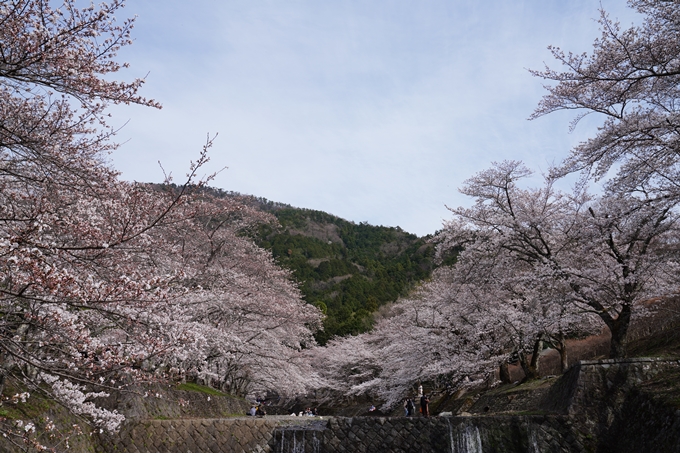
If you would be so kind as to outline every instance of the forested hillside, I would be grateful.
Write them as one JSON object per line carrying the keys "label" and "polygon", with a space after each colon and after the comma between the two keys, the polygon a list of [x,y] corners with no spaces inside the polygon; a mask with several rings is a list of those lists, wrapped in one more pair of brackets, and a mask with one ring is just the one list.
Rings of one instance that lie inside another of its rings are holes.
{"label": "forested hillside", "polygon": [[316,334],[317,342],[324,344],[332,337],[365,332],[372,327],[372,314],[382,305],[395,300],[406,293],[415,283],[429,277],[433,268],[433,245],[422,238],[393,227],[374,226],[363,222],[357,224],[320,211],[301,209],[259,201],[260,207],[273,213],[282,225],[279,229],[265,224],[259,230],[256,239],[257,244],[270,250],[281,265],[293,271],[306,301],[318,307],[327,315],[323,330]]}

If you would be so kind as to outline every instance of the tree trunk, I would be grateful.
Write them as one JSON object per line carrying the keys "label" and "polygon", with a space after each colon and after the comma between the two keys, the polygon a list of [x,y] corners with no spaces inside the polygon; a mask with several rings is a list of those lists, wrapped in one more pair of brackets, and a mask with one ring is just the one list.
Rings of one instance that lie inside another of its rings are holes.
{"label": "tree trunk", "polygon": [[526,357],[522,351],[519,352],[520,363],[525,374],[525,381],[537,379],[539,376],[539,361],[540,353],[543,343],[543,338],[540,334],[536,339],[533,346],[533,351],[531,360],[528,364]]}
{"label": "tree trunk", "polygon": [[518,351],[519,362],[522,369],[525,375],[524,381],[525,380],[529,380],[530,370],[530,366],[528,362],[527,363],[527,358],[523,351],[519,350],[521,351]]}
{"label": "tree trunk", "polygon": [[531,361],[529,365],[530,375],[527,376],[528,379],[537,379],[539,376],[539,366],[540,352],[542,348],[543,344],[543,338],[541,334],[535,340],[533,348]]}
{"label": "tree trunk", "polygon": [[559,349],[558,349],[560,356],[560,365],[561,373],[565,373],[568,368],[568,355],[566,347],[566,345],[563,339],[560,339],[559,344]]}
{"label": "tree trunk", "polygon": [[506,383],[511,383],[511,379],[509,369],[509,365],[507,361],[508,360],[504,360],[500,367],[500,378],[501,382]]}
{"label": "tree trunk", "polygon": [[0,395],[2,395],[6,382],[6,377],[7,373],[4,367],[2,366],[0,366]]}
{"label": "tree trunk", "polygon": [[627,355],[627,350],[628,342],[627,335],[631,317],[631,306],[626,304],[627,305],[623,305],[622,309],[618,316],[610,325],[611,336],[610,351],[609,358],[625,358]]}
{"label": "tree trunk", "polygon": [[560,368],[562,374],[568,369],[568,355],[564,335],[561,333],[556,336],[557,337],[552,337],[551,340],[555,348],[560,354]]}

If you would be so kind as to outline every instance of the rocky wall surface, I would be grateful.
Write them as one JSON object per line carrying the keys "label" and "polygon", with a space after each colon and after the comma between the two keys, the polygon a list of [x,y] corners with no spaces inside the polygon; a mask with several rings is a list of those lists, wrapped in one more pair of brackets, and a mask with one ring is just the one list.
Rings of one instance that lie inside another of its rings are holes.
{"label": "rocky wall surface", "polygon": [[168,419],[195,418],[220,418],[246,414],[251,404],[244,399],[228,395],[219,395],[196,391],[179,390],[173,386],[155,385],[145,385],[147,386],[129,387],[125,392],[112,392],[108,398],[100,398],[97,402],[109,409],[114,409],[125,415],[126,419],[138,420],[163,418]]}
{"label": "rocky wall surface", "polygon": [[629,396],[619,410],[611,427],[600,440],[599,453],[635,453],[648,451],[652,452],[680,452],[680,410],[667,406],[655,404],[655,401],[643,393],[634,391]]}
{"label": "rocky wall surface", "polygon": [[651,358],[636,358],[634,359],[613,359],[593,361],[583,361],[571,368],[565,376],[564,381],[569,381],[572,388],[567,390],[566,399],[562,401],[568,413],[573,414],[580,414],[596,412],[600,410],[604,404],[611,406],[620,406],[628,393],[637,386],[646,381],[650,380],[669,369],[680,367],[680,361],[676,360]]}
{"label": "rocky wall surface", "polygon": [[621,403],[611,408],[611,413],[613,421],[600,439],[600,452],[633,453],[645,451],[672,452],[680,452],[680,367],[657,374],[653,379],[647,379],[642,383],[630,389],[625,395]]}

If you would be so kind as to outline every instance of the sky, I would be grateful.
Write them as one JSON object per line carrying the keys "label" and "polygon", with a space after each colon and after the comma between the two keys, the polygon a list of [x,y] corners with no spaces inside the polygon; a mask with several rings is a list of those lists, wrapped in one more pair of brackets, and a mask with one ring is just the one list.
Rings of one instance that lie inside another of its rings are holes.
{"label": "sky", "polygon": [[160,182],[165,176],[161,166],[180,183],[192,160],[196,160],[207,136],[217,134],[204,175],[221,170],[210,185],[300,207],[325,211],[352,221],[400,228],[420,236],[436,232],[451,215],[447,208],[468,205],[472,202],[457,191],[464,181],[496,161],[521,160],[536,171],[535,184],[540,184],[540,174],[565,157],[573,146],[595,133],[599,118],[587,117],[572,133],[568,129],[574,112],[559,112],[531,121],[527,120],[545,92],[542,81],[530,75],[527,69],[559,68],[546,47],[551,44],[576,53],[589,52],[598,32],[599,5],[627,26],[640,20],[623,0],[423,0],[419,1],[355,0],[129,0],[119,16],[137,16],[132,45],[121,50],[118,57],[132,66],[119,74],[119,79],[147,78],[141,93],[164,104],[161,110],[136,106],[116,106],[112,111],[121,146],[110,158],[125,180]]}

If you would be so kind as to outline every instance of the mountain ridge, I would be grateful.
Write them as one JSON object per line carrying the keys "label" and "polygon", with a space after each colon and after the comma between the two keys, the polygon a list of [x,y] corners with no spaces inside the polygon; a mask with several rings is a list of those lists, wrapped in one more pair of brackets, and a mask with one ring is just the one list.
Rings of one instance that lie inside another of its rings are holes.
{"label": "mountain ridge", "polygon": [[364,222],[356,223],[322,211],[296,207],[254,196],[210,188],[210,192],[218,196],[237,197],[247,205],[272,214],[278,220],[279,226],[262,225],[251,235],[258,245],[271,251],[276,261],[283,267],[290,270],[298,284],[305,300],[321,309],[326,315],[324,329],[316,334],[317,343],[324,345],[335,336],[355,335],[370,330],[373,324],[373,315],[380,307],[395,301],[401,296],[405,296],[417,283],[430,277],[432,271],[436,266],[434,259],[434,245],[431,240],[432,236],[419,237],[396,227],[375,226]]}

